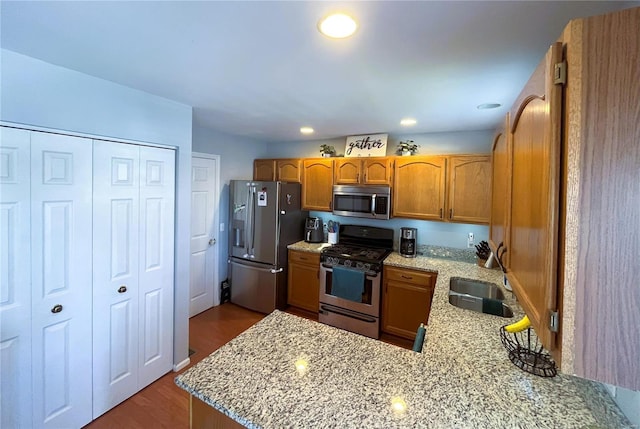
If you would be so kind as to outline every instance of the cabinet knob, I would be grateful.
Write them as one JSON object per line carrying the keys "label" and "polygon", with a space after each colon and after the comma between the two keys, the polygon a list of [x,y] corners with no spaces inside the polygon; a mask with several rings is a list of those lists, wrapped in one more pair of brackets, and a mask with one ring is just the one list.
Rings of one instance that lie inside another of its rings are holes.
{"label": "cabinet knob", "polygon": [[123,285],[119,287],[117,291],[119,292],[117,293],[125,293],[127,291],[127,287],[124,285]]}
{"label": "cabinet knob", "polygon": [[57,314],[55,313],[59,313],[63,310],[63,306],[59,304],[57,305],[55,305],[51,310],[52,313]]}

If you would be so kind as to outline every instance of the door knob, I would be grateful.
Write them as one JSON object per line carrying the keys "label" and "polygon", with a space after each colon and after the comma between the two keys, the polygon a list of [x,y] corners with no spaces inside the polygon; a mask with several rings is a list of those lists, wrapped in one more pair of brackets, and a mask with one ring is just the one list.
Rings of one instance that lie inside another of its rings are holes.
{"label": "door knob", "polygon": [[117,293],[125,293],[127,291],[127,287],[124,285],[123,285],[119,287],[117,291],[119,292]]}
{"label": "door knob", "polygon": [[55,314],[55,313],[59,313],[63,310],[63,306],[59,304],[57,305],[55,305],[51,310],[51,312]]}
{"label": "door knob", "polygon": [[208,243],[209,246],[211,246],[215,244],[216,243],[216,239],[215,238],[211,238]]}

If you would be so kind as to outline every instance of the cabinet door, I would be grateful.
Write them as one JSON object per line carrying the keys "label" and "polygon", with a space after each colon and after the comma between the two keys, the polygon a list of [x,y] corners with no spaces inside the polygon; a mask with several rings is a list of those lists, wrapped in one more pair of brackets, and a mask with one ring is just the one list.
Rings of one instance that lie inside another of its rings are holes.
{"label": "cabinet door", "polygon": [[174,235],[175,181],[175,151],[167,149],[140,146],[140,173],[139,260],[138,274],[139,284],[139,317],[138,364],[139,368],[138,391],[173,369],[173,319],[174,287]]}
{"label": "cabinet door", "polygon": [[276,161],[276,180],[288,182],[299,183],[301,182],[302,174],[302,159],[280,159]]}
{"label": "cabinet door", "polygon": [[443,220],[444,216],[446,169],[446,158],[439,156],[419,157],[409,157],[399,158],[395,161],[393,211],[393,216],[430,220]]}
{"label": "cabinet door", "polygon": [[489,156],[451,156],[449,160],[448,220],[453,222],[474,223],[488,223],[490,218],[491,172],[491,162]]}
{"label": "cabinet door", "polygon": [[350,158],[345,158],[341,159],[336,159],[334,166],[334,184],[359,184],[361,179],[361,160],[356,158],[348,159]]}
{"label": "cabinet door", "polygon": [[95,140],[94,145],[94,188],[93,305],[94,310],[93,327],[93,353],[94,357],[93,372],[94,399],[92,417],[96,418],[106,411],[138,391],[138,359],[139,269],[139,146]]}
{"label": "cabinet door", "polygon": [[1,299],[0,304],[0,377],[2,384],[0,395],[0,428],[34,427],[32,420],[31,355],[31,288],[27,286],[31,284],[30,227],[31,212],[30,203],[30,131],[0,127],[0,154],[2,161],[0,180],[0,253],[0,282]]}
{"label": "cabinet door", "polygon": [[383,185],[390,185],[393,168],[393,162],[392,158],[388,158],[368,158],[362,160],[362,184]]}
{"label": "cabinet door", "polygon": [[550,311],[556,310],[557,288],[557,238],[559,205],[560,131],[562,86],[553,84],[554,65],[562,60],[562,47],[560,43],[555,43],[535,71],[516,101],[511,111],[511,127],[513,162],[510,239],[508,278],[519,301],[523,307],[542,343],[549,350],[555,349],[555,335],[549,327]]}
{"label": "cabinet door", "polygon": [[417,271],[385,267],[384,276],[382,331],[409,339],[414,339],[420,323],[426,323],[430,312],[430,307],[434,289],[435,276],[431,274]]}
{"label": "cabinet door", "polygon": [[47,133],[31,132],[31,238],[33,409],[33,427],[80,427],[91,421],[92,325],[91,297],[92,267],[92,205],[91,140]]}
{"label": "cabinet door", "polygon": [[271,181],[276,180],[276,161],[272,159],[254,159],[254,165],[253,180],[258,181]]}
{"label": "cabinet door", "polygon": [[288,290],[287,303],[292,306],[298,307],[313,312],[318,312],[319,308],[319,268],[320,260],[319,255],[306,252],[289,251],[288,280]]}
{"label": "cabinet door", "polygon": [[504,249],[510,247],[507,241],[508,235],[508,224],[511,194],[510,184],[511,172],[511,162],[510,139],[508,138],[509,114],[506,115],[504,127],[497,134],[494,141],[492,153],[492,173],[491,214],[489,238],[489,243],[491,248],[495,253],[500,248],[501,263],[506,269],[508,266],[508,253],[503,253]]}
{"label": "cabinet door", "polygon": [[302,209],[305,210],[331,211],[333,186],[333,159],[306,159],[303,164]]}

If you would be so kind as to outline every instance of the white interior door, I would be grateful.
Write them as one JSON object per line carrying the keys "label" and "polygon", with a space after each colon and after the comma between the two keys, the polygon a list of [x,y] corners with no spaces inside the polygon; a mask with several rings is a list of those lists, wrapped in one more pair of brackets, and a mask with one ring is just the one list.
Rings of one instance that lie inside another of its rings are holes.
{"label": "white interior door", "polygon": [[31,350],[31,322],[30,199],[30,131],[1,127],[0,132],[0,334],[0,410],[0,427],[6,428],[25,427],[32,427]]}
{"label": "white interior door", "polygon": [[140,229],[139,233],[140,253],[139,280],[139,327],[140,331],[139,344],[140,369],[138,386],[140,390],[172,369],[173,357],[174,248],[175,170],[175,150],[147,147],[140,147]]}
{"label": "white interior door", "polygon": [[93,307],[94,311],[93,324],[93,392],[93,418],[97,418],[106,411],[138,391],[138,359],[139,275],[139,177],[139,146],[101,141],[94,141],[93,166],[94,170],[93,257]]}
{"label": "white interior door", "polygon": [[31,221],[32,307],[33,427],[80,427],[91,421],[91,376],[92,372],[91,327],[92,319],[91,302],[92,260],[91,256],[92,206],[91,141],[87,139],[39,132],[31,132]]}
{"label": "white interior door", "polygon": [[190,317],[219,304],[219,295],[215,273],[217,260],[216,255],[216,239],[215,214],[218,198],[217,167],[218,159],[193,156],[192,161],[191,219],[190,301]]}

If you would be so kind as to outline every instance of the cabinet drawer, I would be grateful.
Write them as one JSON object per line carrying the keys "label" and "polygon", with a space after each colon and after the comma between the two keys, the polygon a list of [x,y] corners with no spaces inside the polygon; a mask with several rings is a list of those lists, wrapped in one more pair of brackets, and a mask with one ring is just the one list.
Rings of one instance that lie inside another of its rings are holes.
{"label": "cabinet drawer", "polygon": [[307,252],[290,250],[289,253],[289,262],[296,262],[304,264],[319,265],[320,261],[320,255],[316,253]]}
{"label": "cabinet drawer", "polygon": [[402,281],[400,282],[409,283],[429,288],[433,286],[436,275],[435,273],[429,273],[421,271],[384,266],[384,277],[389,280]]}

